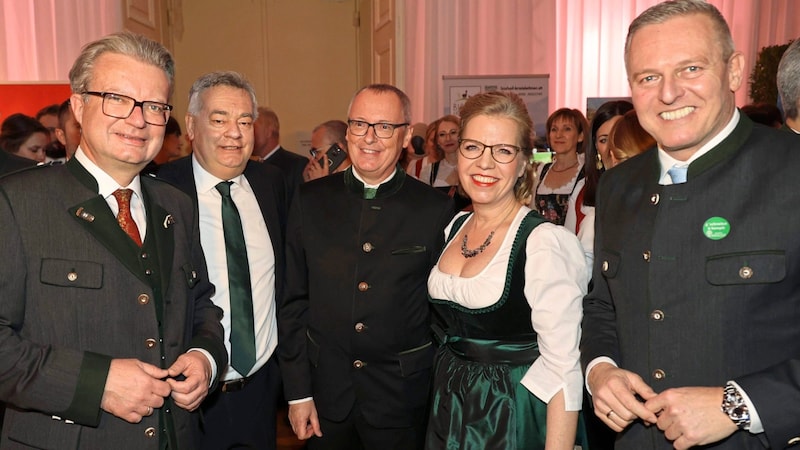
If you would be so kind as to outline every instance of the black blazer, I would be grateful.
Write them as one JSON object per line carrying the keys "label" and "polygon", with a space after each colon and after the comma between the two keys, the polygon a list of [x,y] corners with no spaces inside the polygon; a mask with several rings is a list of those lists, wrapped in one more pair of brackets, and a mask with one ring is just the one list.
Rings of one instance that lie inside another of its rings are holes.
{"label": "black blazer", "polygon": [[37,165],[35,161],[16,156],[0,149],[0,176],[19,170]]}
{"label": "black blazer", "polygon": [[292,204],[287,232],[287,288],[278,312],[279,343],[278,352],[287,400],[293,400],[313,396],[318,413],[327,420],[344,420],[357,400],[366,421],[376,427],[409,427],[426,414],[434,350],[431,341],[427,278],[443,244],[443,230],[453,215],[452,200],[421,182],[406,175],[399,167],[392,181],[381,185],[374,200],[363,200],[363,184],[353,177],[352,169],[303,184]]}
{"label": "black blazer", "polygon": [[291,202],[297,190],[297,187],[303,183],[303,172],[309,159],[281,147],[280,148],[268,158],[262,161],[265,163],[279,168],[282,172],[286,181],[286,190],[288,202]]}
{"label": "black blazer", "polygon": [[[267,227],[275,256],[276,284],[275,288],[276,302],[281,298],[285,276],[284,239],[287,211],[284,179],[282,173],[276,168],[250,160],[247,164],[243,174],[252,187]],[[192,155],[161,165],[157,176],[171,183],[189,195],[197,206],[197,193],[193,174]]]}
{"label": "black blazer", "polygon": [[[744,430],[709,448],[732,449],[763,449],[768,438],[770,448],[781,448],[800,433],[800,325],[800,196],[797,189],[800,170],[800,142],[795,135],[755,125],[744,114],[732,134],[689,166],[686,184],[659,186],[660,165],[656,148],[604,173],[598,189],[593,287],[585,299],[581,354],[584,365],[599,356],[609,356],[623,368],[637,373],[657,392],[681,386],[723,386],[729,379],[737,382],[753,402],[767,432],[755,436]],[[636,422],[622,433],[616,443],[617,449],[672,448],[659,429]]]}

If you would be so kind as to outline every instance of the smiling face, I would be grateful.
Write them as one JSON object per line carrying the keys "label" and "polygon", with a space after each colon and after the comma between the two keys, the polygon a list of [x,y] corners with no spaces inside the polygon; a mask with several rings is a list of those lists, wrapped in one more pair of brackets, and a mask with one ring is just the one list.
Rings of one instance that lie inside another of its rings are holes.
{"label": "smiling face", "polygon": [[[141,107],[136,107],[127,119],[119,119],[105,115],[102,109],[103,99],[95,96],[82,95],[78,93],[71,96],[70,101],[75,118],[80,125],[82,131],[80,147],[89,159],[123,186],[127,186],[130,182],[158,152],[161,148],[165,127],[145,123]],[[169,82],[166,73],[161,69],[128,56],[112,53],[105,53],[97,58],[87,90],[102,92],[110,92],[128,96],[140,101],[168,102]]]}
{"label": "smiling face", "polygon": [[438,126],[436,136],[436,143],[441,147],[445,154],[454,154],[458,149],[458,140],[459,126],[455,123],[447,121],[441,121]]}
{"label": "smiling face", "polygon": [[722,51],[710,19],[700,13],[673,18],[663,23],[644,26],[633,34],[627,65],[633,102],[641,124],[656,140],[660,147],[679,160],[685,160],[721,131],[731,118],[735,108],[734,91],[738,89],[742,80],[744,59],[741,53],[735,52],[727,61],[723,60]]}
{"label": "smiling face", "polygon": [[[369,184],[378,184],[389,176],[394,170],[404,148],[409,145],[412,133],[410,127],[402,126],[395,129],[392,137],[385,139],[378,138],[375,134],[373,126],[369,128],[364,136],[357,136],[352,133],[349,126],[346,137],[348,145],[348,152],[354,168],[363,179]],[[392,92],[377,92],[369,88],[360,93],[353,99],[348,116],[350,120],[357,120],[370,123],[390,123],[395,124],[405,122],[403,115],[403,106],[399,97]]]}
{"label": "smiling face", "polygon": [[229,86],[219,85],[207,89],[199,94],[202,106],[197,116],[186,114],[187,135],[193,142],[193,149],[195,156],[202,167],[211,174],[223,180],[228,180],[242,173],[253,150],[254,137],[253,130],[253,103],[247,91]]}
{"label": "smiling face", "polygon": [[612,167],[612,160],[608,143],[608,136],[615,123],[623,116],[618,115],[612,117],[601,125],[597,130],[595,141],[595,144],[597,151],[601,158],[604,167],[608,168]]}
{"label": "smiling face", "polygon": [[[518,151],[514,160],[506,164],[497,163],[491,155],[490,149],[486,148],[478,159],[468,159],[459,154],[457,167],[460,184],[475,205],[495,206],[510,201],[514,201],[514,187],[517,180],[523,174],[524,166],[524,159]],[[489,146],[500,144],[521,145],[518,141],[519,131],[517,123],[509,118],[500,116],[476,115],[469,120],[462,132],[462,139],[474,140]]]}
{"label": "smiling face", "polygon": [[552,151],[557,154],[576,153],[579,141],[583,141],[583,134],[573,120],[565,117],[561,117],[554,120],[548,132],[548,138]]}

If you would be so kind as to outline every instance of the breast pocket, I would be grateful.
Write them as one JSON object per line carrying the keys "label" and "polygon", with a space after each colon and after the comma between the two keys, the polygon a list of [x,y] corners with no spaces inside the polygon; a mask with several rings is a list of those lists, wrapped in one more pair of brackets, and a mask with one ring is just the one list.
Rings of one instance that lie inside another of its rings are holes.
{"label": "breast pocket", "polygon": [[406,255],[421,254],[426,253],[427,247],[423,245],[415,245],[411,246],[395,249],[391,251],[392,256]]}
{"label": "breast pocket", "polygon": [[776,251],[760,251],[723,254],[706,257],[706,278],[709,283],[716,286],[733,285],[777,283],[783,281],[786,275],[785,251],[774,250]]}
{"label": "breast pocket", "polygon": [[103,265],[95,262],[46,258],[42,259],[40,271],[40,279],[41,283],[54,286],[71,287],[90,289],[100,289],[103,284]]}

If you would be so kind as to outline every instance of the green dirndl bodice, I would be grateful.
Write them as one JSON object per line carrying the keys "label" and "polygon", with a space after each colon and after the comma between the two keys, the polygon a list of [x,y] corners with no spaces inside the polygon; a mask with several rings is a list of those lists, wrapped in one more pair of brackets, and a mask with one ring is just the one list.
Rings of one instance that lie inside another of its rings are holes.
{"label": "green dirndl bodice", "polygon": [[[521,380],[539,354],[537,340],[530,321],[531,310],[524,296],[525,243],[532,229],[544,220],[532,210],[522,221],[511,250],[504,291],[500,300],[489,307],[478,309],[468,309],[448,300],[431,299],[437,323],[434,328],[439,344],[435,360],[431,409],[426,437],[426,450],[484,450],[543,449],[545,444],[547,404],[536,397],[521,384]],[[585,449],[585,431],[581,421],[575,443]],[[467,216],[459,218],[452,228],[450,238],[455,235]]]}

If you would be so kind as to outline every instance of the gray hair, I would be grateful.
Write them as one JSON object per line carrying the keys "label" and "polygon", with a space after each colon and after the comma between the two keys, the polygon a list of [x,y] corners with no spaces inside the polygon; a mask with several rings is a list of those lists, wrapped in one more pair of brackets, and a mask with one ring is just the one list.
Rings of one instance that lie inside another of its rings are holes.
{"label": "gray hair", "polygon": [[353,95],[348,108],[348,114],[356,97],[363,92],[368,90],[378,94],[389,93],[396,95],[402,104],[404,122],[409,123],[411,122],[411,103],[407,94],[395,86],[387,84],[371,84],[360,89]]}
{"label": "gray hair", "polygon": [[320,130],[324,130],[326,136],[330,141],[338,143],[346,143],[346,138],[347,124],[340,120],[329,120],[315,127],[312,131],[312,133]]}
{"label": "gray hair", "polygon": [[175,63],[169,51],[161,44],[141,35],[129,32],[119,32],[104,37],[88,44],[84,47],[69,72],[69,76],[72,92],[79,94],[89,90],[89,85],[93,78],[93,73],[98,57],[105,53],[112,53],[131,57],[141,62],[152,65],[163,70],[167,77],[169,86],[169,96],[171,97],[174,87]]}
{"label": "gray hair", "polygon": [[253,107],[252,113],[254,121],[258,115],[258,110],[256,96],[254,89],[244,76],[237,72],[231,71],[218,71],[204,74],[196,80],[191,87],[189,93],[189,98],[188,113],[194,116],[198,115],[203,107],[201,96],[203,92],[210,88],[220,86],[226,86],[246,91],[251,99]]}
{"label": "gray hair", "polygon": [[641,14],[630,24],[626,40],[624,56],[626,68],[628,70],[631,42],[635,33],[647,25],[662,24],[671,19],[696,14],[704,15],[710,19],[716,35],[717,42],[722,48],[722,55],[723,61],[727,61],[735,51],[732,35],[725,19],[717,8],[703,0],[671,0],[651,6]]}
{"label": "gray hair", "polygon": [[798,38],[785,51],[779,64],[777,72],[777,85],[783,108],[787,118],[797,119],[799,114],[798,110],[800,102],[800,38]]}

